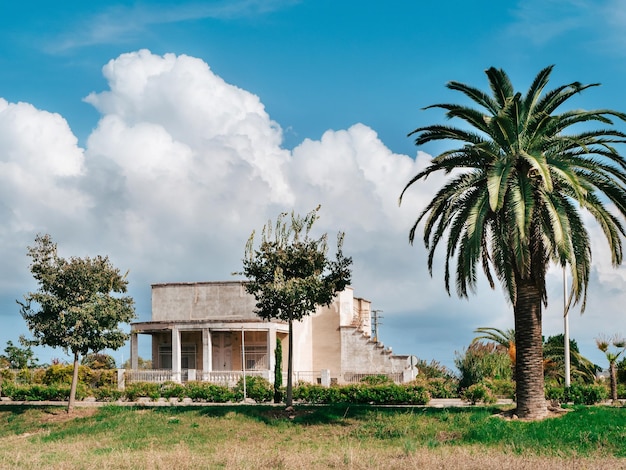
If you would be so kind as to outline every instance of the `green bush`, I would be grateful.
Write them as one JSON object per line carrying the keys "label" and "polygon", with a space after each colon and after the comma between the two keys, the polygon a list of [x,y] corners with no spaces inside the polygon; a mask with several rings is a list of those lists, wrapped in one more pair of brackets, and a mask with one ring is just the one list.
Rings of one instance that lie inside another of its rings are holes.
{"label": "green bush", "polygon": [[483,381],[483,384],[487,386],[495,397],[515,399],[516,386],[515,382],[509,379],[487,379]]}
{"label": "green bush", "polygon": [[546,399],[560,403],[565,402],[565,391],[564,387],[553,385],[546,385],[545,392]]}
{"label": "green bush", "polygon": [[410,383],[421,386],[427,390],[431,398],[454,398],[459,396],[458,391],[458,380],[453,378],[435,377],[437,378],[429,378],[422,376],[418,376],[415,380]]}
{"label": "green bush", "polygon": [[591,405],[596,404],[606,399],[609,394],[607,388],[602,385],[585,385],[573,384],[566,390],[565,397],[568,402],[572,402],[574,404],[578,404]]}
{"label": "green bush", "polygon": [[472,385],[466,389],[462,391],[461,396],[463,400],[468,402],[473,405],[475,405],[480,402],[487,404],[492,404],[496,402],[496,398],[490,389],[486,384],[482,383],[477,383]]}
{"label": "green bush", "polygon": [[195,401],[202,401],[214,403],[225,403],[234,400],[234,392],[227,387],[203,382],[188,382],[185,386],[186,392],[186,396]]}
{"label": "green bush", "polygon": [[550,386],[546,387],[546,398],[561,403],[570,402],[577,405],[593,405],[601,402],[607,399],[609,393],[607,389],[604,385],[573,384],[567,389],[560,386]]}
{"label": "green bush", "polygon": [[124,394],[124,392],[116,387],[102,386],[92,390],[93,395],[98,401],[107,402],[116,401],[121,399]]}
{"label": "green bush", "polygon": [[[2,390],[4,395],[9,397],[15,401],[63,401],[69,399],[70,391],[70,386],[66,385],[52,384],[54,385],[32,384],[18,385],[13,383],[5,383]],[[82,384],[78,384],[76,391],[76,400],[82,400],[88,395],[87,388]]]}
{"label": "green bush", "polygon": [[124,396],[130,401],[136,401],[140,397],[148,397],[153,400],[157,399],[161,396],[160,391],[160,384],[156,383],[144,382],[132,382],[134,383],[127,384],[124,391]]}
{"label": "green bush", "polygon": [[378,374],[376,375],[369,375],[361,378],[360,382],[369,385],[375,385],[388,384],[393,382],[387,375],[383,374]]}
{"label": "green bush", "polygon": [[360,403],[383,404],[411,404],[422,405],[428,403],[430,396],[426,388],[420,385],[409,384],[405,385],[389,384],[370,386],[363,384],[355,384],[339,386],[324,387],[320,385],[306,384],[301,384],[294,388],[294,399],[311,404],[320,403],[330,404],[341,403]]}
{"label": "green bush", "polygon": [[[274,394],[274,389],[272,384],[265,378],[257,376],[246,376],[246,397],[254,400],[258,403],[272,401]],[[234,390],[234,397],[237,402],[243,400],[243,378],[238,381],[238,382]]]}
{"label": "green bush", "polygon": [[49,385],[54,384],[58,384],[71,383],[72,379],[73,371],[73,366],[69,365],[56,364],[52,365],[46,369],[42,379],[44,384]]}
{"label": "green bush", "polygon": [[480,383],[487,379],[512,379],[512,364],[507,350],[497,345],[490,343],[474,342],[462,353],[456,352],[454,360],[456,366],[460,372],[460,388],[464,389],[474,384]]}
{"label": "green bush", "polygon": [[181,399],[187,397],[187,390],[185,386],[181,384],[169,381],[164,383],[160,387],[160,391],[161,397],[168,399],[175,397]]}

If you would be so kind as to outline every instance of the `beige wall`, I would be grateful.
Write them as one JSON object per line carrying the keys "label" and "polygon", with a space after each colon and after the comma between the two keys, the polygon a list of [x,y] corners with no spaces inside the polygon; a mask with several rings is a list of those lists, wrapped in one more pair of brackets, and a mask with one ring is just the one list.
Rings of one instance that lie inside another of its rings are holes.
{"label": "beige wall", "polygon": [[152,286],[152,321],[218,320],[258,320],[258,316],[254,312],[256,303],[254,296],[247,293],[242,282],[236,281],[232,282],[183,283],[165,284],[156,284]]}
{"label": "beige wall", "polygon": [[338,374],[341,369],[341,340],[339,326],[340,315],[339,310],[340,303],[336,300],[328,307],[322,307],[318,309],[318,313],[312,318],[312,325],[313,339],[312,348],[315,353],[313,358],[312,369],[316,371],[323,369],[327,369],[331,370],[331,374]]}

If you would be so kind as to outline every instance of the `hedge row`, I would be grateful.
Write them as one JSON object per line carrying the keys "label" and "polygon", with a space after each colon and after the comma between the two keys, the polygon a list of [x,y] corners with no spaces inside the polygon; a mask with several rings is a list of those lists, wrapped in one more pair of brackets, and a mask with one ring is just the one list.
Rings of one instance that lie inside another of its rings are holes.
{"label": "hedge row", "polygon": [[[152,400],[176,398],[180,399],[187,398],[197,402],[217,403],[236,402],[243,400],[243,381],[241,380],[235,388],[231,389],[227,387],[204,382],[190,382],[183,384],[168,382],[162,384],[142,382],[128,384],[125,390],[105,386],[90,390],[81,383],[77,390],[77,399],[83,399],[89,395],[93,396],[99,401],[113,401],[122,400],[135,401],[141,397],[147,397]],[[352,385],[325,387],[318,385],[302,384],[294,388],[294,399],[304,403],[361,403],[384,404],[409,404],[422,405],[428,403],[430,396],[427,390],[422,386],[389,384],[375,385],[360,384]],[[42,385],[38,384],[22,385],[5,382],[2,388],[2,395],[7,396],[16,401],[67,400],[69,396],[69,385]],[[246,396],[258,402],[269,402],[273,397],[273,388],[267,380],[259,377],[246,377]]]}
{"label": "hedge row", "polygon": [[337,403],[359,403],[382,404],[406,404],[423,405],[429,403],[430,395],[424,386],[416,385],[404,385],[390,384],[374,385],[360,384],[325,387],[320,385],[306,384],[301,384],[294,389],[293,396],[295,400],[313,404],[318,403],[328,404]]}
{"label": "hedge row", "polygon": [[603,385],[587,385],[573,384],[568,388],[557,386],[550,386],[546,387],[546,397],[547,399],[561,403],[571,403],[579,405],[591,405],[599,403],[608,398],[608,389]]}

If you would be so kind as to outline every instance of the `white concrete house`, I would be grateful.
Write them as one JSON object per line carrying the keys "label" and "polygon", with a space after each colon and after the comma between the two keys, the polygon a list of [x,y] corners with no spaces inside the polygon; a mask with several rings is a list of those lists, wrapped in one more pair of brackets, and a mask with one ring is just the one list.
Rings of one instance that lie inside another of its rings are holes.
{"label": "white concrete house", "polygon": [[[176,381],[199,380],[233,384],[243,373],[262,376],[273,382],[276,342],[279,337],[283,344],[283,377],[287,370],[288,326],[285,322],[261,320],[255,313],[255,297],[246,292],[243,281],[222,282],[170,283],[152,285],[152,321],[131,323],[131,380],[172,380]],[[294,335],[294,380],[328,384],[352,382],[365,375],[387,374],[397,382],[411,381],[417,372],[411,365],[411,356],[398,356],[378,342],[371,339],[371,301],[355,297],[350,287],[338,294],[330,307],[319,307],[315,313],[293,325]],[[151,336],[153,371],[137,371],[138,335]]]}

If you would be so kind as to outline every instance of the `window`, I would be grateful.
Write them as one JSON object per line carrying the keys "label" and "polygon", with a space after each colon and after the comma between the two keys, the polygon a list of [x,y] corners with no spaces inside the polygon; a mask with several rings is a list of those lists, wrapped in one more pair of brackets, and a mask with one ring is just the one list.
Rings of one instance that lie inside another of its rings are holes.
{"label": "window", "polygon": [[160,369],[172,369],[172,348],[170,343],[165,345],[159,345],[159,361],[158,361]]}
{"label": "window", "polygon": [[268,369],[267,354],[267,345],[249,345],[245,344],[245,362],[246,370],[264,370]]}
{"label": "window", "polygon": [[[196,369],[196,344],[183,344],[181,347],[181,369]],[[159,367],[162,369],[172,369],[172,348],[171,344],[164,344],[159,346],[158,356],[159,358]]]}

